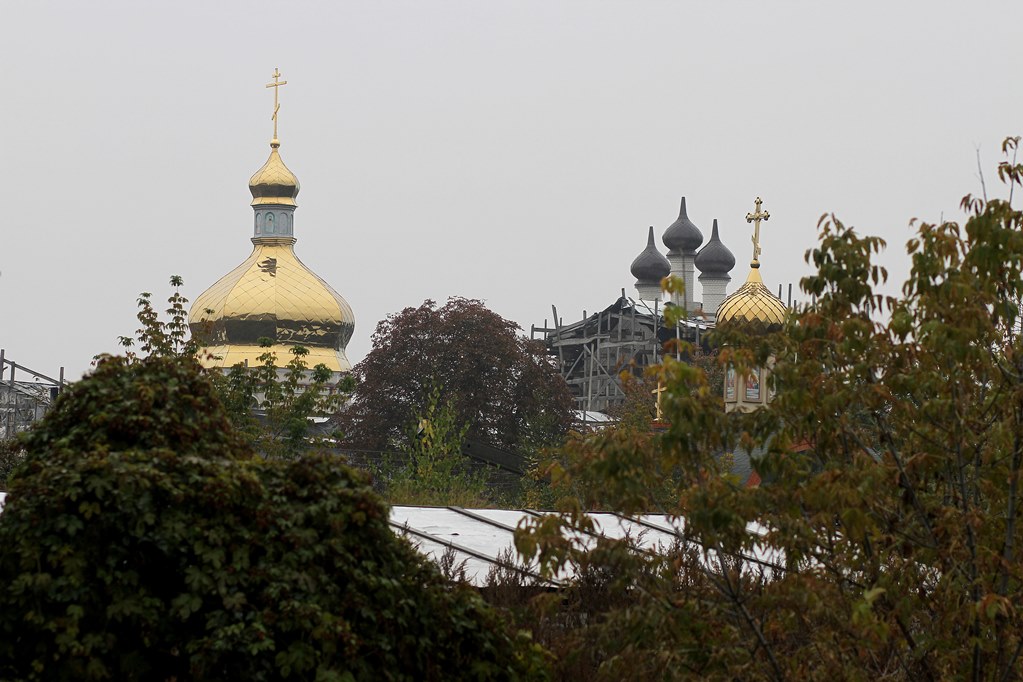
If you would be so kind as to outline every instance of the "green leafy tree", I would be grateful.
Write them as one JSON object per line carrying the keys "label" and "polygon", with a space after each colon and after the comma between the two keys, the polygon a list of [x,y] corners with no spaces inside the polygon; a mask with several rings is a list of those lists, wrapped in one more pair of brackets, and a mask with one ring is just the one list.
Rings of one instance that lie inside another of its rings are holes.
{"label": "green leafy tree", "polygon": [[657,399],[655,391],[659,388],[657,375],[653,372],[638,376],[627,370],[621,372],[619,376],[625,397],[624,401],[620,405],[611,406],[607,411],[608,415],[616,422],[609,428],[622,428],[637,431],[648,431],[651,423],[655,420]]}
{"label": "green leafy tree", "polygon": [[425,408],[420,417],[409,425],[409,448],[402,460],[387,467],[382,473],[386,498],[393,504],[440,505],[453,505],[465,507],[486,507],[492,503],[484,474],[470,467],[462,452],[467,426],[459,423],[451,401],[442,402],[442,389],[436,385],[430,391],[425,401]]}
{"label": "green leafy tree", "polygon": [[[260,365],[253,368],[236,365],[224,376],[217,372],[214,381],[227,404],[232,405],[235,425],[248,436],[258,451],[268,458],[293,458],[306,451],[323,447],[339,434],[331,433],[321,434],[313,431],[311,420],[318,418],[324,421],[339,408],[351,385],[350,379],[343,379],[336,385],[331,384],[332,372],[322,363],[309,370],[305,359],[309,350],[300,346],[291,347],[292,358],[284,368],[279,368],[276,354],[268,351],[259,356]],[[264,347],[272,346],[271,339],[260,339]]]}
{"label": "green leafy tree", "polygon": [[[1023,299],[1023,214],[1012,206],[1012,195],[1023,179],[1023,166],[1014,162],[1019,138],[1009,138],[998,174],[1008,185],[1008,199],[964,198],[964,222],[920,223],[907,248],[913,267],[898,297],[877,293],[887,274],[873,261],[885,242],[860,235],[831,215],[820,220],[820,243],[806,255],[816,272],[800,283],[813,304],[793,312],[781,331],[759,336],[738,328],[719,329],[720,365],[743,370],[773,362],[773,403],[753,413],[725,415],[721,398],[701,369],[666,359],[661,369],[669,431],[639,439],[609,431],[573,443],[551,473],[579,493],[562,501],[565,517],[544,519],[519,536],[519,548],[551,570],[565,563],[619,566],[632,599],[581,627],[594,658],[589,672],[604,678],[814,679],[1009,680],[1023,676],[1023,562],[1020,545],[1020,480],[1023,467],[1023,342],[1020,335],[1020,304]],[[587,508],[611,508],[627,513],[660,512],[686,519],[679,552],[649,555],[629,550],[624,541],[603,557],[594,557],[558,527],[588,530]],[[757,488],[742,487],[729,474],[726,455],[739,446],[765,449],[754,465],[765,483]],[[677,479],[675,499],[666,501],[658,492],[665,478]],[[767,570],[749,558],[760,555],[774,562]],[[630,637],[620,626],[627,621],[641,637]],[[700,560],[682,561],[687,552]]]}
{"label": "green leafy tree", "polygon": [[180,276],[174,274],[170,279],[172,293],[168,300],[168,307],[165,312],[169,319],[165,322],[160,318],[160,314],[153,306],[151,292],[141,292],[137,301],[138,309],[137,318],[140,324],[135,337],[127,336],[119,336],[119,342],[126,352],[125,358],[130,362],[141,357],[132,349],[137,346],[144,356],[151,354],[162,356],[182,355],[195,357],[198,353],[198,347],[191,341],[188,331],[186,304],[189,300],[182,295],[180,290],[184,283]]}
{"label": "green leafy tree", "polygon": [[[271,458],[292,458],[303,452],[319,447],[340,434],[315,432],[312,426],[312,419],[328,417],[336,412],[353,386],[353,379],[345,377],[335,384],[330,370],[323,363],[310,368],[306,361],[308,350],[300,345],[290,348],[292,357],[284,367],[279,367],[276,353],[269,351],[258,357],[259,365],[249,368],[238,363],[225,374],[217,368],[209,371],[210,378],[234,426],[265,456]],[[172,293],[168,299],[165,322],[153,305],[151,292],[144,292],[139,296],[137,317],[140,324],[135,336],[118,337],[130,363],[149,356],[201,358],[204,352],[189,335],[186,305],[189,301],[179,292],[184,283],[180,276],[171,276]],[[272,339],[260,339],[264,347],[272,347]]]}
{"label": "green leafy tree", "polygon": [[143,358],[101,358],[92,374],[68,388],[45,419],[23,437],[27,460],[14,474],[0,526],[0,678],[7,680],[160,679],[416,679],[533,679],[544,676],[540,651],[525,638],[513,636],[472,590],[451,587],[433,566],[388,527],[388,510],[363,477],[331,458],[309,455],[286,461],[258,458],[249,442],[233,428],[213,384],[190,356],[152,354]]}

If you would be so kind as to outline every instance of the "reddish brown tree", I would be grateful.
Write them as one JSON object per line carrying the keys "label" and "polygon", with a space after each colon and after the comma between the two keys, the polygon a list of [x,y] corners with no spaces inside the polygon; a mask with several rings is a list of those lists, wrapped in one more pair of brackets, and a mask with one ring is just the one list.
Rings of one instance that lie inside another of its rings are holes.
{"label": "reddish brown tree", "polygon": [[352,403],[338,415],[338,422],[351,446],[375,449],[402,447],[433,386],[441,387],[441,399],[452,404],[458,421],[468,427],[467,436],[500,447],[518,450],[558,443],[570,424],[571,398],[567,386],[546,355],[542,343],[525,339],[518,325],[499,316],[478,300],[453,297],[440,307],[430,299],[417,308],[406,308],[379,323],[372,337],[373,349],[353,370],[357,383]]}

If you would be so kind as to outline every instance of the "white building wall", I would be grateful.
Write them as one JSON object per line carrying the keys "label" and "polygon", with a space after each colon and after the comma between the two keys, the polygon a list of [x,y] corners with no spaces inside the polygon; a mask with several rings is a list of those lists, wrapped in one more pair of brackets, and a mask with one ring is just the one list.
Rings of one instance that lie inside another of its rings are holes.
{"label": "white building wall", "polygon": [[662,293],[659,281],[651,283],[652,282],[637,281],[635,284],[639,300],[652,301],[657,301],[661,300]]}
{"label": "white building wall", "polygon": [[[668,251],[667,258],[671,266],[671,276],[679,278],[685,282],[684,258],[682,254],[674,251]],[[692,298],[690,291],[688,282],[686,282],[686,290],[682,296],[676,293],[672,293],[670,301],[675,305],[683,305],[683,298],[691,300]]]}
{"label": "white building wall", "polygon": [[683,268],[686,294],[685,307],[687,313],[693,313],[696,308],[695,302],[696,298],[696,279],[694,261],[695,263],[695,253],[682,254]]}
{"label": "white building wall", "polygon": [[704,315],[711,319],[716,318],[716,312],[727,295],[726,289],[731,277],[720,278],[718,277],[708,277],[701,275],[699,278],[703,291],[703,307]]}
{"label": "white building wall", "polygon": [[671,266],[671,275],[677,277],[685,283],[685,290],[682,295],[672,294],[671,301],[674,305],[683,306],[687,313],[693,313],[696,309],[696,290],[695,255],[674,251],[669,251],[667,257]]}

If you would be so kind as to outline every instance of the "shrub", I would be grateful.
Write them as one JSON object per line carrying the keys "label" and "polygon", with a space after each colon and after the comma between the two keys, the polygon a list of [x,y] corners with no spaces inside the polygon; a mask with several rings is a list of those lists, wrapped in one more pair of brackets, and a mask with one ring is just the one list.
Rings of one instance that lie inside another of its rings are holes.
{"label": "shrub", "polygon": [[44,420],[23,439],[27,460],[13,475],[6,507],[0,518],[0,578],[7,587],[0,594],[0,678],[5,679],[465,679],[510,679],[543,676],[541,652],[523,636],[513,637],[473,591],[450,586],[428,562],[389,530],[387,509],[361,476],[328,457],[312,455],[285,462],[263,460],[233,431],[211,385],[191,358],[151,357],[130,363],[114,357],[101,361],[93,374],[67,390]]}

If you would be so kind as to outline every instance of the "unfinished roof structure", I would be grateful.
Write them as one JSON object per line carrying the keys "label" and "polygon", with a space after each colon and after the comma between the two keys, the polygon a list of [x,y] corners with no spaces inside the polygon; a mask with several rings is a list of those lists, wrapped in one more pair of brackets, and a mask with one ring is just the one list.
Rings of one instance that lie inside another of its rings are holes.
{"label": "unfinished roof structure", "polygon": [[63,378],[64,368],[60,368],[58,379],[54,379],[18,364],[5,357],[5,350],[0,348],[0,440],[13,438],[19,433],[28,429],[31,424],[43,416],[66,383]]}
{"label": "unfinished roof structure", "polygon": [[588,412],[606,412],[609,408],[623,404],[626,398],[619,375],[624,369],[639,377],[645,368],[661,362],[664,342],[678,338],[700,345],[705,332],[714,326],[701,319],[684,320],[671,327],[665,326],[664,309],[659,302],[636,301],[626,297],[624,289],[620,298],[607,308],[568,325],[563,324],[553,305],[554,325],[532,326],[531,336],[545,341],[548,355],[553,359],[567,383],[575,401],[576,410]]}
{"label": "unfinished roof structure", "polygon": [[[532,326],[531,337],[542,339],[572,392],[578,414],[603,413],[626,402],[626,395],[619,376],[624,369],[640,377],[645,368],[658,364],[664,351],[664,343],[675,338],[702,345],[704,333],[713,328],[716,309],[708,309],[696,300],[694,264],[703,236],[687,214],[686,198],[682,196],[678,218],[664,231],[663,240],[669,250],[667,259],[656,247],[653,227],[648,228],[646,247],[632,263],[630,271],[636,280],[637,299],[628,298],[624,289],[616,302],[598,313],[587,315],[577,322],[565,325],[553,306],[553,325]],[[683,297],[676,292],[667,297],[661,291],[662,279],[670,274],[685,282]],[[665,324],[664,313],[667,305],[679,306],[688,318],[670,326]],[[722,284],[713,286],[711,299],[717,302],[725,297],[724,287],[728,279],[726,272]],[[720,241],[715,221],[714,238]]]}

